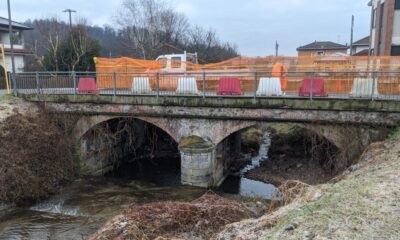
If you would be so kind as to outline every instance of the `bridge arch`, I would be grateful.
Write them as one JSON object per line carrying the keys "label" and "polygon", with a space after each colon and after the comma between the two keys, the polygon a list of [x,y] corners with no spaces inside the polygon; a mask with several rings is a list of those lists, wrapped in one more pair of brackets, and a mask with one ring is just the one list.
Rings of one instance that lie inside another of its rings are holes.
{"label": "bridge arch", "polygon": [[119,116],[97,115],[95,116],[82,116],[77,122],[73,131],[73,138],[77,141],[87,132],[98,124],[114,119],[123,118],[127,118],[138,119],[155,126],[163,130],[179,144],[184,139],[190,136],[198,136],[216,145],[232,134],[252,126],[256,126],[258,122],[242,120],[224,120],[202,119],[167,118],[142,117],[136,116]]}
{"label": "bridge arch", "polygon": [[[158,163],[173,162],[174,169],[179,168],[178,157],[178,142],[167,132],[156,125],[135,117],[123,116],[100,116],[94,116],[82,117],[77,122],[74,131],[74,136],[77,142],[76,146],[79,153],[79,157],[80,171],[82,175],[99,176],[110,174],[122,177],[139,177],[139,179],[152,181],[156,178],[146,179],[146,174],[153,174],[151,171],[153,165],[157,167]],[[147,166],[147,170],[142,175],[142,170],[138,170],[143,164]],[[131,170],[125,170],[126,167]]]}
{"label": "bridge arch", "polygon": [[89,130],[102,123],[115,119],[128,118],[133,119],[137,119],[157,127],[159,128],[168,134],[175,142],[179,143],[178,139],[177,139],[175,134],[171,133],[168,128],[164,128],[166,127],[156,120],[156,119],[140,117],[130,116],[114,116],[100,115],[96,115],[94,116],[84,116],[80,118],[79,119],[76,123],[72,133],[73,137],[76,141],[79,141]]}

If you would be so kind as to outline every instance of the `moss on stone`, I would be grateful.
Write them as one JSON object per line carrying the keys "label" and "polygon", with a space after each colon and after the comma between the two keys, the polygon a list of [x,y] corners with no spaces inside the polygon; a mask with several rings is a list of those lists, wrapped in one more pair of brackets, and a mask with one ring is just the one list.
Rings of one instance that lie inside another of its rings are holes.
{"label": "moss on stone", "polygon": [[18,99],[17,97],[6,95],[0,95],[0,103],[5,103],[13,101]]}
{"label": "moss on stone", "polygon": [[207,152],[212,151],[213,148],[214,150],[214,145],[211,143],[205,140],[200,137],[196,136],[191,136],[182,140],[179,145],[179,149],[185,152]]}
{"label": "moss on stone", "polygon": [[180,148],[187,147],[193,145],[202,144],[206,142],[206,141],[201,138],[202,137],[195,136],[192,136],[188,137],[182,140],[180,144],[179,145]]}
{"label": "moss on stone", "polygon": [[27,100],[34,101],[81,103],[112,104],[150,105],[153,106],[171,106],[196,107],[251,108],[255,109],[259,108],[280,109],[316,110],[324,110],[341,111],[346,110],[351,111],[368,111],[391,112],[400,112],[400,106],[397,102],[380,100],[373,101],[366,99],[355,100],[343,99],[316,99],[312,101],[308,99],[302,98],[285,99],[281,98],[261,98],[257,99],[247,98],[219,98],[211,97],[207,98],[195,97],[185,97],[181,96],[173,97],[161,97],[157,98],[154,96],[116,96],[76,95],[48,95],[39,97],[36,95],[23,95]]}

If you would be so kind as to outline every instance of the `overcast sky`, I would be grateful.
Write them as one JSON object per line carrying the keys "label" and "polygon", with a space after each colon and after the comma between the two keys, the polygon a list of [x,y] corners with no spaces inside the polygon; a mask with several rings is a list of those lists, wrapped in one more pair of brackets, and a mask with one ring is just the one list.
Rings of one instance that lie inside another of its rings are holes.
{"label": "overcast sky", "polygon": [[[356,19],[355,26],[355,40],[369,35],[370,9],[367,5],[368,0],[171,0],[174,8],[178,11],[186,14],[191,24],[195,24],[207,28],[212,28],[216,30],[221,39],[235,43],[238,47],[241,54],[247,56],[264,56],[274,54],[275,41],[280,42],[280,55],[295,55],[297,47],[315,41],[332,41],[344,44],[350,42],[350,31],[351,15],[354,14]],[[56,15],[63,20],[67,20],[67,14],[62,13],[63,9],[70,8],[78,11],[78,15],[89,19],[89,24],[101,26],[105,24],[113,25],[112,17],[120,6],[122,0],[11,0],[13,19],[22,22],[28,19],[41,18]],[[7,17],[7,12],[6,0],[2,0],[0,4],[0,16]]]}

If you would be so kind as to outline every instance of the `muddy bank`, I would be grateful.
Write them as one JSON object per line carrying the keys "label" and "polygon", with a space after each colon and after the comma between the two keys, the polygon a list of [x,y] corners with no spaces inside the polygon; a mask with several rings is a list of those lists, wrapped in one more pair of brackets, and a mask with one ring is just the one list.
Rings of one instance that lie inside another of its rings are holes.
{"label": "muddy bank", "polygon": [[33,106],[18,99],[10,98],[2,98],[0,106],[0,144],[0,202],[9,203],[14,203],[20,205],[28,204],[47,197],[56,192],[61,184],[72,179],[75,172],[73,157],[72,145],[65,131],[55,119],[49,116],[38,107]]}
{"label": "muddy bank", "polygon": [[229,225],[213,239],[229,240],[234,239],[248,240],[259,239],[392,239],[398,239],[400,232],[398,225],[400,218],[400,203],[399,199],[400,193],[400,162],[398,161],[400,149],[400,130],[387,141],[373,144],[368,147],[359,159],[358,163],[348,168],[345,172],[334,179],[329,183],[316,186],[310,186],[302,187],[297,196],[291,203],[270,214],[266,214],[262,218],[246,220]]}
{"label": "muddy bank", "polygon": [[340,154],[338,148],[325,139],[305,129],[299,128],[293,125],[278,125],[271,128],[271,134],[270,132],[271,144],[268,154],[268,158],[260,164],[261,166],[247,173],[246,177],[256,180],[267,182],[278,186],[288,180],[297,180],[312,185],[323,183],[328,181],[338,174],[342,169],[337,168],[335,164]]}
{"label": "muddy bank", "polygon": [[223,198],[213,194],[207,194],[196,200],[188,203],[182,202],[159,202],[129,207],[121,215],[117,216],[96,233],[88,238],[92,240],[99,240],[118,239],[122,240],[135,239],[155,239],[159,237],[163,239],[210,239],[210,237],[221,230],[227,224],[250,218],[255,217],[255,213],[242,204],[236,201]]}

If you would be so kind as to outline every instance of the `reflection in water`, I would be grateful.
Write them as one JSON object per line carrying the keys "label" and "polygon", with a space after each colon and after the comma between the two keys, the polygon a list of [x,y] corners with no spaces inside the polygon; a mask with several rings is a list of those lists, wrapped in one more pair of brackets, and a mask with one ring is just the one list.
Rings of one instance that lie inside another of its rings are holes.
{"label": "reflection in water", "polygon": [[259,197],[270,200],[278,197],[275,186],[254,180],[248,179],[244,176],[247,172],[252,170],[260,166],[260,164],[268,158],[268,152],[271,142],[269,135],[269,132],[265,131],[263,139],[263,142],[260,146],[258,155],[251,159],[251,164],[247,166],[240,172],[240,176],[229,176],[218,190],[224,192],[232,194],[237,194],[241,196],[248,197]]}
{"label": "reflection in water", "polygon": [[171,152],[171,157],[165,158],[143,159],[135,161],[129,161],[129,159],[124,159],[122,164],[117,167],[109,176],[115,178],[126,180],[137,180],[151,183],[155,184],[159,186],[181,186],[180,169],[180,159],[179,155],[175,155]]}
{"label": "reflection in water", "polygon": [[[16,240],[25,239],[40,240],[44,239],[71,240],[84,239],[103,225],[106,221],[119,214],[122,209],[133,203],[145,203],[168,200],[191,201],[204,194],[206,190],[192,187],[180,186],[180,171],[179,158],[174,157],[150,163],[152,160],[139,163],[121,165],[112,178],[106,177],[94,177],[80,179],[62,190],[59,195],[27,209],[14,209],[7,212],[3,211],[0,215],[0,240]],[[224,193],[235,194],[243,196],[257,196],[270,199],[276,188],[271,185],[247,179],[243,177],[246,172],[254,168],[266,159],[270,142],[267,132],[264,141],[260,148],[259,155],[252,159],[252,164],[242,171],[240,177],[229,177],[218,191]]]}
{"label": "reflection in water", "polygon": [[248,172],[260,166],[260,165],[263,161],[267,160],[268,156],[268,152],[271,144],[271,141],[270,136],[268,131],[265,131],[263,138],[263,141],[259,149],[258,155],[252,158],[251,163],[251,164],[242,169],[240,173],[242,177],[243,176]]}
{"label": "reflection in water", "polygon": [[190,201],[199,197],[205,193],[204,189],[180,186],[178,187],[162,187],[152,184],[136,181],[128,181],[118,180],[100,177],[101,178],[92,178],[82,179],[65,188],[61,194],[28,209],[16,209],[0,217],[0,240],[19,239],[31,239],[35,240],[50,239],[82,239],[94,232],[103,224],[108,220],[119,213],[125,207],[133,203],[145,203],[154,201],[173,200]]}
{"label": "reflection in water", "polygon": [[267,184],[262,182],[256,181],[242,177],[234,176],[229,176],[224,182],[218,190],[219,191],[226,193],[239,195],[245,197],[260,197],[268,200],[273,198],[276,193],[276,187],[270,184]]}

